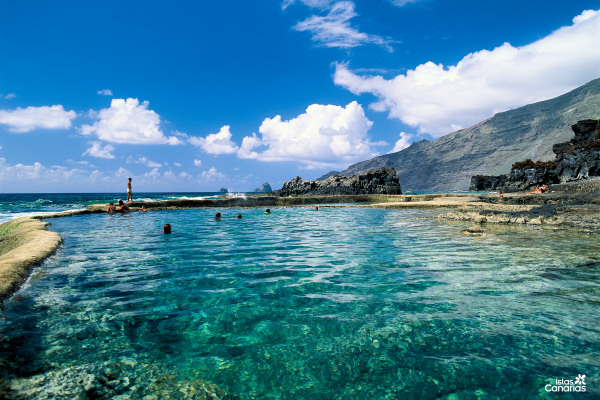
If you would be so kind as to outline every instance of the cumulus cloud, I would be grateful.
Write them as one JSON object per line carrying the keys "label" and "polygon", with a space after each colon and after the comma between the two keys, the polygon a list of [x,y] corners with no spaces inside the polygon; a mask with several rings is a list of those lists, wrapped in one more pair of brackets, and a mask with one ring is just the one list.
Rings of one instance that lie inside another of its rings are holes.
{"label": "cumulus cloud", "polygon": [[190,137],[188,140],[192,145],[200,147],[207,153],[216,155],[223,154],[232,154],[237,152],[238,148],[232,140],[231,141],[232,136],[229,125],[226,125],[221,128],[219,132],[214,134],[209,134],[206,138],[202,137]]}
{"label": "cumulus cloud", "polygon": [[20,163],[12,165],[8,163],[5,158],[0,158],[0,187],[7,187],[16,192],[29,192],[33,186],[38,191],[55,191],[57,186],[71,190],[81,190],[81,183],[92,184],[99,181],[104,175],[98,170],[90,171],[78,168],[69,168],[62,166],[55,166],[47,167],[39,162],[35,162],[29,165]]}
{"label": "cumulus cloud", "polygon": [[202,164],[201,160],[197,159],[195,159],[194,158],[193,163],[196,167],[200,167]]}
{"label": "cumulus cloud", "polygon": [[390,80],[378,75],[363,75],[351,70],[344,64],[337,64],[334,76],[334,82],[356,94],[370,93],[378,97],[378,101],[370,106],[377,111],[387,111],[390,118],[396,118],[411,126],[418,128],[419,133],[428,133],[435,137],[439,137],[458,129],[467,127],[498,112],[558,96],[600,76],[600,51],[589,50],[600,48],[600,11],[587,10],[573,19],[573,25],[564,27],[537,41],[522,47],[514,47],[507,43],[490,51],[483,50],[467,55],[456,65],[446,67],[429,61]]}
{"label": "cumulus cloud", "polygon": [[162,164],[151,160],[146,157],[142,156],[137,158],[137,159],[131,156],[130,155],[127,159],[127,163],[133,163],[142,165],[146,166],[150,168],[158,168],[162,167]]}
{"label": "cumulus cloud", "polygon": [[70,129],[72,120],[77,116],[76,111],[65,111],[62,105],[54,105],[52,106],[31,107],[23,108],[19,107],[13,110],[0,110],[0,124],[8,125],[8,130],[15,133],[23,133],[31,131],[35,129]]}
{"label": "cumulus cloud", "polygon": [[178,162],[173,162],[173,165],[177,167],[182,167],[182,164]]}
{"label": "cumulus cloud", "polygon": [[260,138],[254,134],[244,138],[238,154],[239,158],[252,158],[264,161],[299,161],[309,168],[339,167],[375,155],[372,146],[377,144],[370,142],[367,134],[373,123],[366,118],[362,106],[355,101],[345,107],[330,105],[313,104],[307,108],[306,112],[290,120],[284,120],[278,115],[273,118],[266,118],[259,128]]}
{"label": "cumulus cloud", "polygon": [[217,171],[216,167],[212,167],[207,171],[203,171],[200,177],[201,180],[206,181],[213,181],[219,179],[224,179],[225,175]]}
{"label": "cumulus cloud", "polygon": [[158,114],[152,110],[148,109],[149,103],[146,101],[140,104],[138,99],[130,98],[126,99],[112,99],[110,108],[101,109],[95,116],[98,120],[91,125],[82,125],[79,132],[84,135],[94,134],[100,139],[108,142],[126,144],[166,144],[175,145],[184,143],[175,136],[166,137],[160,129],[160,118]]}
{"label": "cumulus cloud", "polygon": [[92,146],[83,153],[82,156],[88,155],[92,157],[102,158],[109,159],[113,159],[116,157],[110,152],[114,151],[114,147],[111,145],[107,145],[103,146],[100,142],[96,141],[92,143]]}
{"label": "cumulus cloud", "polygon": [[390,152],[390,153],[394,153],[402,150],[410,146],[411,142],[410,141],[412,137],[413,136],[405,132],[402,132],[399,134],[400,138],[395,144],[394,147]]}
{"label": "cumulus cloud", "polygon": [[98,90],[97,93],[98,95],[111,96],[113,95],[113,93],[111,89],[101,89],[103,90]]}
{"label": "cumulus cloud", "polygon": [[[350,1],[340,1],[333,4],[329,10],[327,15],[323,16],[314,15],[303,21],[298,22],[293,28],[298,31],[306,31],[312,33],[312,40],[318,43],[320,46],[346,49],[361,46],[367,44],[373,44],[378,45],[391,52],[393,50],[389,41],[379,36],[363,33],[351,26],[350,20],[358,15],[354,10],[355,4]],[[315,1],[314,4],[323,6],[324,2]]]}

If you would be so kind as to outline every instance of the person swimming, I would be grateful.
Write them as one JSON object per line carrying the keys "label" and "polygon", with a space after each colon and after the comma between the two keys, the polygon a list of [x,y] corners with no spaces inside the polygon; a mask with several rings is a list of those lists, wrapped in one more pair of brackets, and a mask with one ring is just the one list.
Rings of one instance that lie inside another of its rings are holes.
{"label": "person swimming", "polygon": [[147,210],[145,206],[146,205],[142,205],[140,211],[142,212],[146,212]]}
{"label": "person swimming", "polygon": [[266,214],[270,214],[271,213],[270,209],[265,209],[267,210],[263,213]]}
{"label": "person swimming", "polygon": [[110,202],[106,212],[110,214],[111,214],[117,211],[117,209],[113,202]]}
{"label": "person swimming", "polygon": [[163,230],[164,234],[170,234],[171,232],[171,225],[169,224],[165,224]]}
{"label": "person swimming", "polygon": [[318,206],[315,206],[314,210],[317,211],[319,210]]}
{"label": "person swimming", "polygon": [[237,216],[237,219],[241,219],[242,217],[241,213],[240,212]]}
{"label": "person swimming", "polygon": [[219,212],[217,212],[215,218],[216,220],[220,220],[221,218],[221,213]]}

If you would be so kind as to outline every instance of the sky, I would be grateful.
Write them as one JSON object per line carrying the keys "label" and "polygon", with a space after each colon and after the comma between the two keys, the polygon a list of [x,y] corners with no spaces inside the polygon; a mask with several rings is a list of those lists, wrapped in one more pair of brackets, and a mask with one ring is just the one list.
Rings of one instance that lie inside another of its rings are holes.
{"label": "sky", "polygon": [[139,0],[90,2],[57,0],[51,2],[0,0],[0,193],[97,192],[125,192],[127,178],[133,178],[133,192],[212,192],[224,187],[234,192],[248,192],[268,181],[275,190],[297,175],[310,180],[375,156],[400,151],[416,141],[432,140],[487,119],[496,113],[561,95],[600,76],[600,0],[357,0],[165,1]]}

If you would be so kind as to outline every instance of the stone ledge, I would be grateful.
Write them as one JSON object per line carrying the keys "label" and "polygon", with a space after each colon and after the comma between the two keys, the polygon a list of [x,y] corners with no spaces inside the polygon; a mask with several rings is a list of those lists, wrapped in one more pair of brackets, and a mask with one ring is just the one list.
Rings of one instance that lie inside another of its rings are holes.
{"label": "stone ledge", "polygon": [[35,265],[40,263],[56,251],[62,240],[58,233],[47,230],[49,223],[30,217],[22,217],[0,224],[0,301],[5,299],[17,290],[24,281],[28,278],[31,268]]}

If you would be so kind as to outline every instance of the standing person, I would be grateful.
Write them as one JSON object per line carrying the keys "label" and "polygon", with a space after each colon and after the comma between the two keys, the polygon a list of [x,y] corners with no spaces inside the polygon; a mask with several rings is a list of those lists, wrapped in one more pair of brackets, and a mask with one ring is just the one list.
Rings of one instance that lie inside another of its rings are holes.
{"label": "standing person", "polygon": [[131,181],[132,183],[132,179],[131,176],[128,180],[127,185],[127,202],[133,202],[132,193],[132,188]]}

